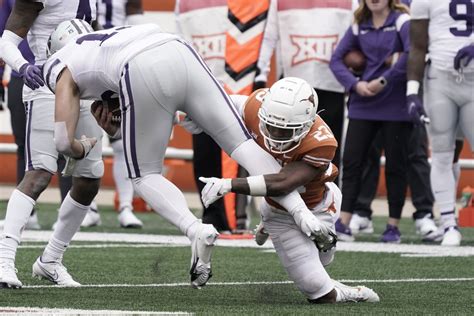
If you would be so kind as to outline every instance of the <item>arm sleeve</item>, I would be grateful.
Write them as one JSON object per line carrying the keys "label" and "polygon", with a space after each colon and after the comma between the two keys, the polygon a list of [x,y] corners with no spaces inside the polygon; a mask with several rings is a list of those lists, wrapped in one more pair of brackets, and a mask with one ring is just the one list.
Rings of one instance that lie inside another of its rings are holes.
{"label": "arm sleeve", "polygon": [[344,36],[341,40],[331,58],[330,64],[330,68],[333,73],[338,81],[343,85],[346,91],[350,91],[353,87],[358,81],[358,80],[349,70],[343,61],[345,55],[352,50],[359,49],[358,38],[354,33],[354,29],[358,27],[356,24],[347,30]]}
{"label": "arm sleeve", "polygon": [[430,1],[433,1],[431,0],[413,0],[411,4],[410,10],[411,14],[411,18],[414,20],[428,19],[430,18],[429,9]]}
{"label": "arm sleeve", "polygon": [[410,17],[406,14],[404,14],[399,16],[397,20],[397,27],[398,35],[402,43],[403,51],[395,65],[386,71],[383,75],[387,80],[389,82],[395,80],[402,80],[406,79],[407,67],[408,58],[410,43],[409,35],[410,23]]}
{"label": "arm sleeve", "polygon": [[257,63],[257,66],[259,73],[255,78],[255,81],[262,81],[266,82],[268,79],[268,75],[270,71],[271,58],[277,44],[279,36],[278,23],[277,2],[276,0],[272,0],[269,7],[267,20],[264,32],[263,38]]}
{"label": "arm sleeve", "polygon": [[28,63],[22,55],[18,47],[22,40],[23,39],[11,31],[5,30],[0,40],[0,57],[14,70],[18,72],[22,65]]}

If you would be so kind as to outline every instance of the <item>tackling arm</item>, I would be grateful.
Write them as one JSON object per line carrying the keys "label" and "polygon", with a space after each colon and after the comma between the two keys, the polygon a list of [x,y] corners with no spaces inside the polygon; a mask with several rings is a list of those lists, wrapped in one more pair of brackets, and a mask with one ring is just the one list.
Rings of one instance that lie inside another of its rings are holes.
{"label": "tackling arm", "polygon": [[43,7],[42,3],[26,0],[17,0],[9,17],[6,23],[4,34],[0,39],[0,57],[16,71],[19,72],[21,67],[28,63],[23,57],[20,51],[17,47],[28,32]]}
{"label": "tackling arm", "polygon": [[[288,164],[281,169],[279,173],[264,175],[263,177],[266,189],[266,196],[281,196],[286,195],[311,181],[325,172],[325,168],[317,168],[301,161],[296,161]],[[253,194],[251,186],[253,177],[249,177],[245,178],[236,178],[231,180],[231,192],[249,195],[259,195],[257,194]]]}
{"label": "tackling arm", "polygon": [[80,141],[74,138],[80,111],[80,99],[78,87],[75,83],[69,70],[66,67],[62,72],[58,79],[56,87],[55,110],[55,120],[54,141],[58,152],[70,157],[77,159],[82,159],[88,154],[97,141],[95,138],[87,138],[83,135]]}

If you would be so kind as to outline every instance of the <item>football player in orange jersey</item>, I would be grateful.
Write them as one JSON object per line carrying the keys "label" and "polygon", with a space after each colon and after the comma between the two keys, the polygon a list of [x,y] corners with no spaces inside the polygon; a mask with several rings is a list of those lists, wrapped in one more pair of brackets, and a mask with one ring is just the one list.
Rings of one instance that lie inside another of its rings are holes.
{"label": "football player in orange jersey", "polygon": [[[339,215],[341,202],[341,193],[337,186],[332,182],[337,175],[337,169],[331,162],[337,147],[337,142],[328,126],[317,114],[318,97],[312,86],[300,78],[288,77],[278,81],[269,89],[259,89],[250,96],[231,96],[249,131],[257,143],[273,155],[283,166],[279,173],[231,179],[201,178],[206,184],[202,192],[202,198],[205,205],[212,203],[229,192],[258,196],[266,196],[261,205],[262,222],[259,226],[260,239],[259,244],[265,242],[263,226],[271,237],[277,253],[290,278],[311,303],[329,303],[355,301],[379,302],[379,297],[374,291],[363,286],[349,287],[331,279],[324,267],[333,261],[336,241],[334,224]],[[307,206],[322,224],[322,236],[309,236],[302,231],[297,224],[298,219],[268,197],[284,195],[294,190],[298,190]]]}

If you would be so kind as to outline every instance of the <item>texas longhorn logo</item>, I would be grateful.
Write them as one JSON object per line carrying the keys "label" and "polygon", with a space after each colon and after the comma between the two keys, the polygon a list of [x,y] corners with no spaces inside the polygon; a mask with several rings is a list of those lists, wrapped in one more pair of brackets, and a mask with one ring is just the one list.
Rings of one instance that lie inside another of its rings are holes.
{"label": "texas longhorn logo", "polygon": [[292,56],[291,67],[305,62],[314,60],[319,61],[325,63],[329,63],[333,52],[335,48],[339,37],[336,33],[335,35],[322,35],[310,36],[294,35],[290,35],[291,42],[296,49],[296,53]]}
{"label": "texas longhorn logo", "polygon": [[316,106],[314,98],[314,95],[312,94],[306,99],[301,99],[300,102],[304,101],[308,101],[312,103],[315,108]]}

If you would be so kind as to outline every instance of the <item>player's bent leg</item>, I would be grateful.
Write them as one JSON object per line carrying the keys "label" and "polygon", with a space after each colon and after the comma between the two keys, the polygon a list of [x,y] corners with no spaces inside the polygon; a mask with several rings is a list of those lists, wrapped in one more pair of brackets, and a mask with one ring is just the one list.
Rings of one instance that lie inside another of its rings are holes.
{"label": "player's bent leg", "polygon": [[319,252],[312,240],[302,233],[295,223],[291,215],[283,211],[277,211],[271,208],[267,203],[263,201],[261,207],[263,221],[266,228],[269,233],[277,253],[282,264],[290,278],[301,292],[310,300],[314,300],[324,296],[333,290],[333,285],[329,276],[321,263],[319,256]]}
{"label": "player's bent leg", "polygon": [[191,276],[192,287],[203,287],[212,275],[211,264],[211,257],[214,244],[219,234],[212,225],[201,223],[188,208],[185,198],[181,191],[171,182],[159,174],[150,174],[143,177],[132,179],[135,191],[159,214],[178,228],[185,235],[192,241]]}

